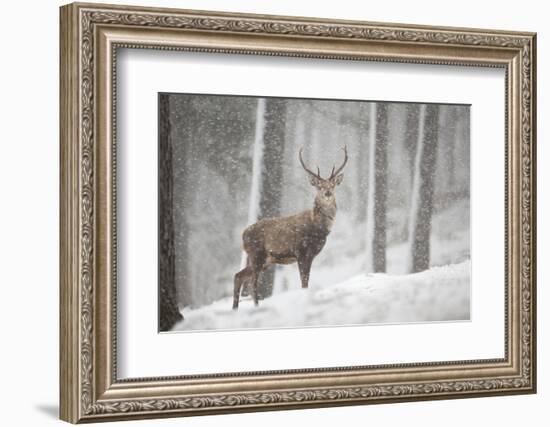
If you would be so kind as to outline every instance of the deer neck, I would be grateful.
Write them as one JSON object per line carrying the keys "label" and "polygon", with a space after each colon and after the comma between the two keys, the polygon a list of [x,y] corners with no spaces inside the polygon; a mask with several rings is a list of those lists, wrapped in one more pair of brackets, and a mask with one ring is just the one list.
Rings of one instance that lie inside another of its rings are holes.
{"label": "deer neck", "polygon": [[332,225],[334,221],[337,209],[336,203],[334,200],[328,203],[326,202],[321,202],[316,198],[313,210],[312,211],[312,219],[314,224],[317,228],[325,230],[327,234],[331,231]]}

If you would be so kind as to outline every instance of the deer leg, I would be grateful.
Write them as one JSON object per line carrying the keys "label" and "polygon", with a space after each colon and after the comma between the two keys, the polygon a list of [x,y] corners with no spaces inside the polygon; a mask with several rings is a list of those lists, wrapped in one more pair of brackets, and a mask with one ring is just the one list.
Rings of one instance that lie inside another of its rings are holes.
{"label": "deer leg", "polygon": [[255,306],[259,305],[258,301],[259,297],[258,292],[258,284],[259,278],[265,266],[265,256],[258,256],[253,262],[253,272],[252,289],[252,293],[253,299]]}
{"label": "deer leg", "polygon": [[302,286],[302,288],[308,288],[308,286],[310,271],[313,259],[309,257],[305,257],[307,258],[298,258],[298,264],[300,275]]}
{"label": "deer leg", "polygon": [[255,307],[259,305],[258,300],[258,282],[261,271],[255,271],[253,280],[252,285],[252,295]]}
{"label": "deer leg", "polygon": [[240,293],[243,282],[253,274],[253,270],[248,266],[236,274],[234,280],[233,306],[234,310],[238,309]]}

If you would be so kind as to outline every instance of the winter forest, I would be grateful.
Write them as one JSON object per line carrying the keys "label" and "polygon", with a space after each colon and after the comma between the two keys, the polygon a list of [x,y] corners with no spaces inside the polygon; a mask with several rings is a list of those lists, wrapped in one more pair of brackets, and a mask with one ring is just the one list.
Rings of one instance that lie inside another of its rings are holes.
{"label": "winter forest", "polygon": [[[161,93],[159,97],[159,331],[297,327],[468,320],[470,316],[470,106],[464,105],[252,97]],[[298,263],[270,266],[261,273],[257,283],[259,306],[254,306],[251,285],[245,283],[239,293],[239,310],[232,310],[235,274],[247,266],[242,234],[244,229],[262,219],[291,215],[314,208],[317,191],[298,156],[301,148],[305,167],[325,179],[345,160],[344,146],[348,157],[340,184],[333,189],[337,207],[326,243],[312,262],[308,289],[302,289]]]}

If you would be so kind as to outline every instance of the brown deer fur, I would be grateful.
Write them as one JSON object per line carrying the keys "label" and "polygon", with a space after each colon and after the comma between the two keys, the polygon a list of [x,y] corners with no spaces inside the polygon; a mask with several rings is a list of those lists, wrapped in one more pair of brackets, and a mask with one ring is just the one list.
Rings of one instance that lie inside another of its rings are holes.
{"label": "brown deer fur", "polygon": [[304,211],[291,216],[270,218],[263,219],[245,229],[243,233],[243,247],[247,255],[247,266],[235,275],[234,287],[233,310],[238,308],[240,293],[243,283],[252,284],[252,294],[255,305],[258,305],[258,280],[262,271],[269,266],[275,264],[290,264],[297,261],[300,273],[302,288],[307,288],[311,266],[314,258],[318,255],[324,246],[334,220],[337,209],[334,193],[335,187],[342,182],[343,176],[342,171],[347,161],[347,151],[344,146],[345,159],[343,163],[337,170],[333,168],[330,177],[326,179],[321,178],[319,168],[317,174],[306,168],[299,151],[299,158],[303,167],[308,174],[310,183],[317,191],[313,209]]}

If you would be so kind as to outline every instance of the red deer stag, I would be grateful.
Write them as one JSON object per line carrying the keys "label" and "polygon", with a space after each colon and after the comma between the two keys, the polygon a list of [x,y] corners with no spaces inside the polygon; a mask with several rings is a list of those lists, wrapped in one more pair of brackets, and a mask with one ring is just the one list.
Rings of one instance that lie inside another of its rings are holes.
{"label": "red deer stag", "polygon": [[290,264],[297,261],[301,278],[302,288],[307,288],[312,261],[321,251],[331,230],[337,209],[334,192],[337,185],[341,184],[343,177],[342,171],[347,163],[348,157],[346,146],[344,149],[344,161],[338,169],[334,166],[329,178],[323,180],[317,167],[317,175],[306,167],[302,158],[302,148],[299,152],[299,159],[302,166],[308,175],[310,184],[317,189],[313,209],[304,211],[291,216],[270,218],[263,219],[245,229],[242,236],[244,249],[247,254],[247,262],[246,267],[235,275],[234,283],[233,310],[238,308],[241,288],[244,283],[252,284],[252,294],[255,305],[258,305],[258,280],[262,271],[269,266],[275,264]]}

